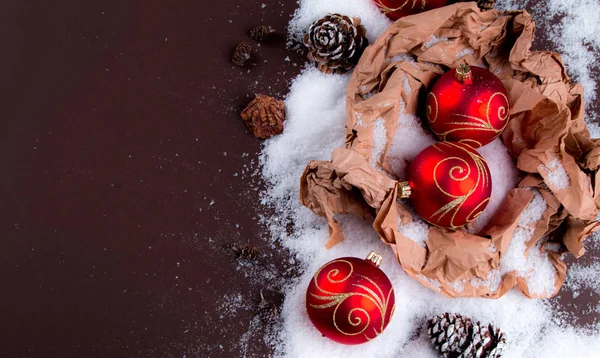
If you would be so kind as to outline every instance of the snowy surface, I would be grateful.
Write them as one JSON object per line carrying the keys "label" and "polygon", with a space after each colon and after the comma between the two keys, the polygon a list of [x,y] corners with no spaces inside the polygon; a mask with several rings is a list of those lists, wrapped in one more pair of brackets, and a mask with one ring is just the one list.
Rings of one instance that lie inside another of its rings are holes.
{"label": "snowy surface", "polygon": [[[391,249],[382,244],[370,223],[352,216],[340,216],[345,241],[329,250],[323,247],[329,235],[325,221],[300,205],[298,199],[299,179],[307,163],[314,159],[329,160],[332,149],[344,145],[345,91],[350,75],[325,75],[312,68],[305,70],[295,79],[286,100],[287,116],[284,133],[265,142],[261,155],[262,174],[269,188],[263,195],[263,204],[273,208],[275,215],[265,219],[274,242],[288,248],[301,275],[286,288],[281,327],[276,327],[278,335],[270,341],[279,357],[437,357],[421,328],[428,317],[447,311],[459,312],[474,319],[494,323],[503,329],[508,337],[508,347],[504,357],[596,357],[600,349],[600,322],[585,329],[570,326],[571,320],[556,312],[548,300],[530,300],[514,290],[499,300],[475,299],[448,299],[426,288],[406,275],[396,261]],[[397,309],[387,330],[374,341],[360,346],[343,346],[323,338],[310,322],[305,311],[305,291],[312,276],[319,267],[330,260],[344,256],[365,257],[373,248],[384,256],[383,270],[390,278],[394,286]],[[560,18],[560,26],[553,28],[550,37],[556,49],[567,52],[565,58],[571,74],[585,85],[588,101],[596,99],[595,61],[589,60],[598,54],[598,24],[600,5],[597,1],[567,1],[549,0],[547,6],[541,8],[546,14],[537,18],[540,23],[555,16]],[[513,270],[526,279],[532,292],[547,293],[554,281],[554,270],[538,246],[525,256],[525,244],[532,234],[532,223],[543,214],[546,204],[540,194],[534,193],[534,199],[521,218],[511,246],[503,259],[498,274],[482,284],[492,285],[503,272]],[[301,0],[299,9],[289,26],[292,35],[300,39],[303,30],[313,21],[329,12],[337,12],[353,16],[360,16],[372,41],[390,24],[369,0]],[[396,134],[415,140],[392,142],[390,152],[395,153],[390,164],[401,173],[405,171],[406,162],[434,139],[420,127],[418,118],[401,114],[398,122],[402,129]],[[479,150],[490,166],[494,182],[493,199],[489,209],[491,214],[509,189],[514,187],[516,178],[512,163],[499,141]],[[575,292],[586,290],[600,294],[600,281],[598,267],[578,264],[570,268],[565,288]],[[426,223],[417,222],[399,229],[406,235],[421,243]],[[500,0],[498,5],[503,8],[519,8],[526,2]],[[482,227],[492,214],[481,217],[473,230]],[[386,136],[375,124],[375,136]],[[381,148],[377,145],[373,153],[378,154]],[[232,297],[231,302],[235,303],[238,297]]]}

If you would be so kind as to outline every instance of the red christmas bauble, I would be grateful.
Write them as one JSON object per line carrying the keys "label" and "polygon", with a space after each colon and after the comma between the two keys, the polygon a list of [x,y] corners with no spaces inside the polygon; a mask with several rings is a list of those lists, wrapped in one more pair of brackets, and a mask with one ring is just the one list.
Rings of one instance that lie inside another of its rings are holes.
{"label": "red christmas bauble", "polygon": [[444,6],[448,4],[449,0],[374,0],[377,5],[386,16],[394,21],[402,17],[426,11]]}
{"label": "red christmas bauble", "polygon": [[483,68],[462,65],[456,69],[452,69],[438,79],[427,97],[426,117],[430,127],[434,133],[440,140],[466,143],[476,148],[486,145],[498,137],[507,126],[509,119],[509,103],[506,90],[502,83],[494,74]]}
{"label": "red christmas bauble", "polygon": [[306,295],[306,307],[309,318],[322,335],[339,343],[350,345],[360,344],[372,340],[382,333],[388,324],[395,308],[395,300],[393,288],[389,278],[377,267],[381,261],[381,256],[371,252],[366,260],[350,257],[339,258],[324,265],[315,274],[308,287]]}
{"label": "red christmas bauble", "polygon": [[419,153],[411,163],[408,172],[409,182],[404,184],[410,186],[409,194],[414,210],[425,220],[434,225],[449,228],[456,228],[464,225],[476,219],[488,205],[492,189],[492,182],[489,169],[484,159],[469,145],[453,142],[438,142]]}

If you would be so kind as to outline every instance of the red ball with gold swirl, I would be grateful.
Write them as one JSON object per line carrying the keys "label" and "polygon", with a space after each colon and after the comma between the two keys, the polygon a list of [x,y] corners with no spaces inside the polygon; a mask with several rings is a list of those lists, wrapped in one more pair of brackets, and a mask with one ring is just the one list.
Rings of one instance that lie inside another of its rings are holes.
{"label": "red ball with gold swirl", "polygon": [[450,142],[438,142],[419,153],[410,164],[408,175],[409,182],[401,183],[402,192],[401,197],[410,197],[414,210],[425,220],[434,225],[449,228],[458,228],[476,219],[488,205],[492,190],[492,181],[489,169],[484,159],[470,146],[462,143]]}
{"label": "red ball with gold swirl", "polygon": [[448,4],[449,0],[374,0],[377,5],[386,16],[394,21],[402,17],[430,10],[444,6]]}
{"label": "red ball with gold swirl", "polygon": [[498,137],[507,126],[509,119],[509,102],[506,89],[500,80],[491,72],[483,68],[461,65],[456,69],[452,69],[438,79],[428,95],[426,101],[426,111],[425,115],[431,129],[440,140],[464,143],[476,148],[486,145]]}
{"label": "red ball with gold swirl", "polygon": [[306,307],[309,318],[323,336],[342,344],[351,345],[361,344],[372,340],[382,333],[390,321],[395,307],[395,300],[393,288],[389,278],[377,267],[381,261],[381,256],[373,252],[368,255],[367,260],[351,257],[340,258],[327,263],[318,270],[309,284],[306,295]]}

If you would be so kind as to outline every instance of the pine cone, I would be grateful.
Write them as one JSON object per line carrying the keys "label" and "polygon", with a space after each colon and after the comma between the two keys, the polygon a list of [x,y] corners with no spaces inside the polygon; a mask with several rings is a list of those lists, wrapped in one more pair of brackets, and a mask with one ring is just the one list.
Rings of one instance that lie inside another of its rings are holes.
{"label": "pine cone", "polygon": [[248,245],[242,248],[236,248],[234,251],[237,258],[241,260],[255,260],[260,255],[259,251],[256,247]]}
{"label": "pine cone", "polygon": [[477,0],[477,4],[481,11],[486,11],[491,10],[494,8],[496,0]]}
{"label": "pine cone", "polygon": [[265,139],[274,135],[282,133],[283,129],[283,122],[285,119],[285,107],[284,102],[271,97],[260,94],[258,94],[254,100],[242,111],[241,116],[248,127],[257,138]]}
{"label": "pine cone", "polygon": [[432,343],[437,350],[441,353],[443,357],[453,357],[452,353],[460,352],[469,345],[469,340],[472,329],[472,323],[469,318],[465,318],[458,314],[445,313],[434,317],[428,321],[428,332]]}
{"label": "pine cone", "polygon": [[465,349],[459,357],[460,358],[500,358],[506,344],[505,335],[501,331],[490,324],[486,325],[482,325],[479,321],[473,325],[473,330],[470,344]]}
{"label": "pine cone", "polygon": [[232,59],[232,62],[236,65],[242,67],[245,65],[246,61],[250,59],[251,55],[251,46],[246,43],[242,42],[236,46]]}
{"label": "pine cone", "polygon": [[365,36],[367,31],[360,23],[360,19],[356,18],[352,18],[338,14],[331,14],[314,22],[309,28],[309,32],[304,38],[304,43],[309,50],[308,58],[316,64],[319,70],[325,73],[342,73],[346,72],[356,65],[365,48],[368,46],[368,41]]}
{"label": "pine cone", "polygon": [[271,326],[275,324],[279,321],[280,317],[280,310],[283,300],[283,294],[279,292],[267,290],[266,294],[263,294],[263,290],[260,291],[261,300],[258,306],[257,312],[260,319],[265,323]]}
{"label": "pine cone", "polygon": [[[486,11],[491,10],[495,7],[496,0],[476,0],[476,2],[478,6],[481,11]],[[473,0],[452,0],[448,2],[448,4],[452,4],[460,2],[464,2],[475,1]]]}
{"label": "pine cone", "polygon": [[495,329],[491,324],[487,325],[483,325],[479,322],[473,323],[471,319],[457,314],[445,313],[437,316],[428,321],[428,332],[432,343],[444,358],[500,358],[506,343],[504,334],[499,329]]}
{"label": "pine cone", "polygon": [[251,29],[249,33],[252,38],[257,41],[263,41],[268,40],[271,36],[276,31],[269,26],[263,25],[261,25]]}

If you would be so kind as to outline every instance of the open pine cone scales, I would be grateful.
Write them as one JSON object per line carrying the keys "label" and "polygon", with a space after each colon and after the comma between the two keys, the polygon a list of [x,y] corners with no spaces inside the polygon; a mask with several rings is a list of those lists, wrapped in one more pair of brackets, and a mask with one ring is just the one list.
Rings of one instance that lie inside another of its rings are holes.
{"label": "open pine cone scales", "polygon": [[338,14],[331,14],[314,22],[309,28],[309,32],[304,38],[304,44],[308,47],[309,51],[308,58],[315,63],[320,70],[325,73],[342,73],[346,72],[354,67],[358,61],[364,50],[368,45],[368,41],[365,36],[367,31],[360,23],[360,19],[352,18]]}
{"label": "open pine cone scales", "polygon": [[276,31],[269,26],[264,25],[260,25],[250,30],[249,34],[254,40],[259,41],[265,41],[272,37],[275,32]]}
{"label": "open pine cone scales", "polygon": [[[495,7],[496,0],[476,0],[476,2],[478,6],[481,11],[486,11],[491,10]],[[474,0],[450,0],[448,4],[451,4],[461,2],[469,2]]]}
{"label": "open pine cone scales", "polygon": [[444,313],[436,316],[429,320],[427,328],[432,343],[444,358],[499,358],[506,343],[504,334],[490,324],[484,325],[479,322],[473,323],[471,319],[464,317],[459,314]]}
{"label": "open pine cone scales", "polygon": [[484,325],[478,322],[473,325],[473,332],[471,336],[472,338],[469,345],[459,357],[463,358],[478,357],[497,358],[501,357],[501,354],[505,345],[505,335],[499,329],[495,328],[490,324]]}
{"label": "open pine cone scales", "polygon": [[496,0],[478,0],[477,3],[479,8],[483,11],[491,10],[493,9],[496,2]]}
{"label": "open pine cone scales", "polygon": [[285,106],[284,102],[269,96],[257,94],[254,100],[250,102],[246,108],[242,111],[240,115],[248,127],[257,138],[265,139],[283,132],[283,122],[285,119]]}

